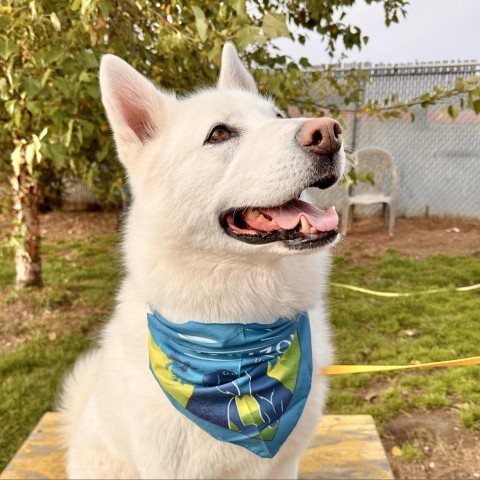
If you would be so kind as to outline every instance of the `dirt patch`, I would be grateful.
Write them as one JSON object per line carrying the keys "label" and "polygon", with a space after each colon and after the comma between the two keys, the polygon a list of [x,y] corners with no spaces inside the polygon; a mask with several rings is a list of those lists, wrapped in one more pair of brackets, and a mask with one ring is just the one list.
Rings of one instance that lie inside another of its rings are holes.
{"label": "dirt patch", "polygon": [[[448,410],[436,410],[432,411],[416,411],[396,417],[383,425],[383,443],[396,478],[401,479],[470,479],[480,478],[480,438],[460,425],[456,414]],[[417,459],[405,460],[393,454],[404,448],[407,443],[413,446],[420,455]]]}
{"label": "dirt patch", "polygon": [[365,261],[369,256],[377,254],[388,249],[392,249],[402,254],[418,259],[438,254],[461,255],[476,255],[480,257],[480,220],[468,219],[424,218],[407,219],[401,218],[397,219],[394,236],[390,237],[387,230],[384,226],[381,217],[362,217],[355,220],[351,229],[341,244],[337,247],[337,251],[341,254],[348,252],[352,255],[354,260]]}
{"label": "dirt patch", "polygon": [[42,234],[47,240],[68,239],[82,240],[91,236],[102,236],[114,234],[116,230],[118,221],[118,216],[116,212],[110,211],[105,212],[53,212],[43,215],[41,220],[42,230]]}
{"label": "dirt patch", "polygon": [[[80,212],[70,212],[56,211],[42,214],[40,219],[41,225],[41,233],[43,238],[50,241],[54,241],[58,239],[69,240],[82,240],[92,236],[101,236],[110,235],[116,232],[119,215],[114,211]],[[12,233],[12,224],[11,217],[4,212],[0,217],[0,239],[6,239],[8,235]]]}
{"label": "dirt patch", "polygon": [[[61,298],[62,303],[67,304],[62,306],[52,305],[39,308],[27,298],[19,298],[14,289],[10,288],[0,292],[1,319],[0,326],[0,354],[13,350],[36,335],[43,336],[54,342],[59,335],[75,333],[89,334],[98,328],[98,323],[95,319],[106,317],[109,311],[99,308],[86,306],[80,300],[69,306],[68,298]],[[44,288],[46,298],[53,288],[47,286]]]}

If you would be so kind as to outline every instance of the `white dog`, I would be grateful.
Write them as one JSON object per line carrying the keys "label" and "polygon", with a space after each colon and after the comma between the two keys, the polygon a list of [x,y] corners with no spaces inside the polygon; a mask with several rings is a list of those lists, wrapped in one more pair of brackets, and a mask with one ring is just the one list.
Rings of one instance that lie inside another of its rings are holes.
{"label": "white dog", "polygon": [[318,372],[333,361],[324,298],[330,266],[330,246],[336,242],[338,217],[333,207],[324,212],[298,198],[307,187],[328,188],[342,175],[345,161],[338,122],[328,118],[286,118],[272,101],[259,95],[253,79],[241,63],[232,44],[225,45],[217,88],[205,89],[183,99],[159,90],[121,59],[107,54],[102,61],[100,75],[103,100],[116,142],[118,154],[127,171],[133,197],[126,226],[123,247],[127,273],[120,290],[114,316],[104,329],[97,349],[80,359],[65,384],[61,409],[68,450],[68,475],[72,478],[297,478],[300,457],[308,446],[321,415],[328,383]]}

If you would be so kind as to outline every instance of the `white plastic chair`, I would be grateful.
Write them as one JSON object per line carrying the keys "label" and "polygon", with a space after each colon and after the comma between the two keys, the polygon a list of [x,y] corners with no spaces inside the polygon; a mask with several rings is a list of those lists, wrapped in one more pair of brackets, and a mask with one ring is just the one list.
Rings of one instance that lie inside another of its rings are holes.
{"label": "white plastic chair", "polygon": [[397,193],[397,174],[395,160],[387,151],[376,148],[365,148],[358,150],[355,154],[357,161],[356,170],[361,171],[372,172],[374,176],[374,185],[367,183],[362,183],[358,184],[352,188],[352,194],[348,196],[343,209],[341,233],[345,235],[353,219],[354,209],[355,205],[359,205],[366,206],[376,204],[383,204],[383,214],[385,223],[388,227],[389,235],[393,235],[395,222]]}

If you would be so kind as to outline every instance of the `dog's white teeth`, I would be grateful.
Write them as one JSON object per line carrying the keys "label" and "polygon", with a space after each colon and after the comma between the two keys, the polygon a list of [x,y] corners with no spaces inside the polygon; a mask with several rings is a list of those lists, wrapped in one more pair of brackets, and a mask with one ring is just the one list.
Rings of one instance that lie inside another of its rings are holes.
{"label": "dog's white teeth", "polygon": [[301,227],[300,231],[303,233],[310,233],[310,226],[308,222],[304,216],[301,216]]}
{"label": "dog's white teeth", "polygon": [[319,233],[319,230],[314,227],[311,227],[310,229],[310,233],[317,234],[315,233]]}
{"label": "dog's white teeth", "polygon": [[258,221],[267,223],[268,221],[264,215],[263,214],[259,214],[257,219]]}
{"label": "dog's white teeth", "polygon": [[255,219],[261,215],[259,211],[257,210],[248,210],[245,216],[247,217],[245,218]]}
{"label": "dog's white teeth", "polygon": [[335,206],[331,206],[333,207],[329,207],[326,211],[327,215],[329,212],[330,214],[336,212],[336,210]]}

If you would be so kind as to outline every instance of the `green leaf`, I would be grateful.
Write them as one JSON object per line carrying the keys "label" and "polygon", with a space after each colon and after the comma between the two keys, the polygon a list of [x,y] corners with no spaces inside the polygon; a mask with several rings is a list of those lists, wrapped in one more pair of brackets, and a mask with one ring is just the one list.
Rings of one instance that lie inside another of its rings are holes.
{"label": "green leaf", "polygon": [[41,148],[41,142],[39,137],[35,134],[33,134],[32,137],[34,145],[36,150],[40,150]]}
{"label": "green leaf", "polygon": [[64,143],[66,147],[69,147],[71,142],[72,135],[73,129],[74,120],[72,118],[68,123],[68,129],[66,135],[66,139]]}
{"label": "green leaf", "polygon": [[11,154],[11,163],[15,174],[17,177],[20,173],[20,165],[22,161],[21,151],[22,147],[22,145],[17,145],[17,146],[13,151]]}
{"label": "green leaf", "polygon": [[33,97],[38,94],[43,87],[41,81],[31,77],[24,77],[23,80],[23,87],[25,91],[29,97]]}
{"label": "green leaf", "polygon": [[96,157],[98,161],[101,161],[105,159],[109,153],[110,151],[110,142],[105,142],[101,150],[96,153]]}
{"label": "green leaf", "polygon": [[195,16],[195,20],[196,26],[199,36],[202,41],[202,42],[206,40],[207,36],[207,32],[208,26],[205,16],[203,12],[200,8],[196,6],[192,6],[192,9]]}
{"label": "green leaf", "polygon": [[35,154],[37,162],[38,165],[41,161],[43,157],[43,155],[41,151],[41,148],[42,144],[40,143],[35,143]]}
{"label": "green leaf", "polygon": [[33,161],[35,157],[35,145],[34,143],[30,143],[26,145],[25,150],[25,161],[27,168],[28,171],[32,176],[33,172]]}
{"label": "green leaf", "polygon": [[480,99],[477,99],[472,102],[473,109],[476,114],[480,114]]}
{"label": "green leaf", "polygon": [[70,7],[72,11],[77,11],[80,7],[82,4],[82,0],[74,0],[71,5],[71,7]]}
{"label": "green leaf", "polygon": [[100,90],[97,82],[93,83],[87,84],[84,87],[85,91],[87,92],[89,96],[96,100],[100,99]]}
{"label": "green leaf", "polygon": [[89,138],[93,136],[98,130],[98,126],[93,123],[88,121],[82,120],[78,121],[80,128],[77,130],[82,131],[82,132],[85,137]]}
{"label": "green leaf", "polygon": [[48,65],[56,61],[66,54],[65,48],[60,45],[54,45],[47,50],[42,50],[38,53],[36,57],[41,65]]}
{"label": "green leaf", "polygon": [[65,159],[66,147],[61,143],[56,143],[54,144],[47,144],[46,147],[50,157],[52,160],[55,168],[60,169],[65,166]]}
{"label": "green leaf", "polygon": [[299,61],[300,65],[305,68],[311,67],[311,65],[309,61],[306,57],[301,57]]}
{"label": "green leaf", "polygon": [[57,32],[61,31],[61,24],[59,19],[57,15],[53,12],[50,15],[50,19],[52,24],[54,28]]}
{"label": "green leaf", "polygon": [[81,14],[84,15],[88,13],[91,8],[92,0],[82,0],[81,5]]}
{"label": "green leaf", "polygon": [[22,113],[21,108],[17,108],[14,110],[13,117],[13,122],[16,127],[19,128],[22,126]]}
{"label": "green leaf", "polygon": [[242,28],[237,32],[236,41],[240,49],[246,49],[249,45],[253,43],[257,43],[261,45],[267,41],[267,38],[263,36],[259,27],[249,25]]}
{"label": "green leaf", "polygon": [[0,81],[0,99],[4,101],[6,101],[10,99],[8,84],[8,82],[6,78],[1,76]]}
{"label": "green leaf", "polygon": [[6,102],[5,103],[5,107],[10,116],[13,116],[15,111],[15,108],[17,104],[17,100],[15,99],[13,99]]}
{"label": "green leaf", "polygon": [[0,39],[0,55],[4,60],[8,60],[9,57],[13,54],[17,53],[18,51],[18,47],[15,42],[14,40],[1,36]]}
{"label": "green leaf", "polygon": [[101,12],[104,17],[108,17],[109,16],[111,11],[116,9],[117,8],[115,3],[110,1],[111,0],[100,0],[98,4],[99,7]]}
{"label": "green leaf", "polygon": [[248,18],[246,10],[246,1],[244,0],[238,0],[234,3],[233,7],[236,13],[238,18],[242,20],[248,20]]}
{"label": "green leaf", "polygon": [[82,66],[87,69],[97,69],[99,65],[97,58],[94,53],[88,52],[84,52],[79,56],[79,60]]}
{"label": "green leaf", "polygon": [[90,83],[91,81],[91,75],[85,71],[82,71],[79,76],[79,81],[81,82]]}
{"label": "green leaf", "polygon": [[72,83],[72,82],[65,78],[57,77],[56,82],[64,98],[69,98],[73,97],[74,93],[75,87]]}
{"label": "green leaf", "polygon": [[221,45],[216,41],[214,45],[210,50],[208,53],[208,60],[211,62],[215,62],[220,58],[221,54]]}
{"label": "green leaf", "polygon": [[36,20],[37,16],[37,12],[36,8],[35,1],[30,1],[29,3],[29,7],[31,12],[32,20]]}
{"label": "green leaf", "polygon": [[50,75],[52,71],[51,69],[47,68],[45,72],[42,77],[41,81],[41,85],[44,86],[45,86],[46,82],[47,82]]}
{"label": "green leaf", "polygon": [[454,120],[457,118],[460,112],[460,110],[458,106],[452,104],[451,106],[450,104],[447,110],[450,117]]}
{"label": "green leaf", "polygon": [[265,35],[269,38],[286,37],[290,36],[290,32],[288,28],[286,14],[268,13],[264,16],[262,25]]}
{"label": "green leaf", "polygon": [[25,105],[27,109],[32,115],[37,116],[42,115],[44,112],[44,107],[43,102],[39,101],[37,101],[27,100],[26,105]]}
{"label": "green leaf", "polygon": [[38,140],[43,140],[43,139],[46,135],[48,133],[48,129],[46,126],[41,132],[38,138],[40,139]]}

